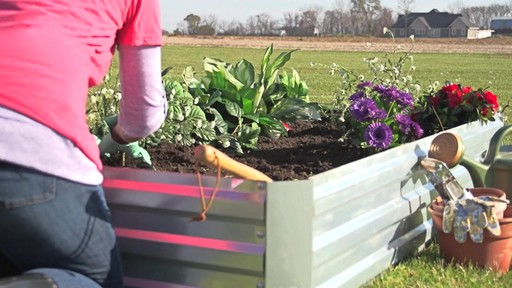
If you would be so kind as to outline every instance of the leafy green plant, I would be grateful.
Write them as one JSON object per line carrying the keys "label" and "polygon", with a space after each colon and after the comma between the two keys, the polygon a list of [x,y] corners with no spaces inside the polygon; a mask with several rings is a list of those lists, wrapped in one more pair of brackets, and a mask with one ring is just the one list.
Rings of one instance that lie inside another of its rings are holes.
{"label": "leafy green plant", "polygon": [[99,86],[89,90],[89,94],[87,100],[87,111],[86,109],[87,122],[91,133],[101,138],[109,132],[108,127],[104,121],[107,117],[118,114],[121,96],[119,77],[112,77],[113,72],[111,67],[108,72]]}
{"label": "leafy green plant", "polygon": [[[306,84],[301,80],[297,71],[293,70],[291,75],[278,72],[290,60],[292,53],[296,50],[280,53],[272,62],[273,45],[266,49],[262,60],[260,74],[256,75],[254,64],[244,59],[235,64],[230,64],[218,59],[204,58],[204,68],[206,75],[200,82],[193,82],[189,87],[190,93],[200,99],[199,103],[208,116],[214,119],[221,117],[227,123],[227,132],[233,136],[232,144],[251,149],[255,149],[260,135],[265,135],[275,139],[286,134],[286,129],[282,122],[292,122],[298,120],[320,119],[320,106],[316,103],[310,103],[307,95],[309,90]],[[231,147],[238,151],[241,152],[238,147]]]}
{"label": "leafy green plant", "polygon": [[199,144],[210,143],[215,141],[224,142],[231,137],[225,133],[226,129],[224,121],[218,118],[211,121],[208,120],[205,113],[198,104],[200,98],[192,95],[188,90],[188,87],[199,83],[194,77],[194,71],[190,68],[186,68],[182,74],[183,82],[173,81],[167,79],[163,79],[164,88],[168,102],[168,111],[167,116],[162,127],[153,134],[143,140],[143,145],[155,146],[163,142],[167,142],[176,143],[188,146]]}

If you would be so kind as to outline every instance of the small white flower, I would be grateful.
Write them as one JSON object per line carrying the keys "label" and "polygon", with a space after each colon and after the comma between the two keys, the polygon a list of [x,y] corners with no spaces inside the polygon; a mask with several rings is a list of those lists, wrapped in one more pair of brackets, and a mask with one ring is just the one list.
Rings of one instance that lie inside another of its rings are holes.
{"label": "small white flower", "polygon": [[386,27],[384,27],[383,30],[383,34],[391,33],[391,31]]}
{"label": "small white flower", "polygon": [[414,88],[416,91],[420,91],[421,90],[421,86],[417,84],[416,85],[415,83]]}
{"label": "small white flower", "polygon": [[179,121],[183,121],[185,118],[185,116],[184,115],[180,113],[181,114],[177,115],[176,119]]}
{"label": "small white flower", "polygon": [[416,36],[412,35],[408,37],[412,40],[410,41],[413,41],[415,40],[415,37]]}
{"label": "small white flower", "polygon": [[121,101],[122,96],[123,95],[119,92],[117,92],[114,94],[114,98],[119,101],[120,99]]}
{"label": "small white flower", "polygon": [[175,136],[176,140],[177,141],[181,141],[183,138],[181,134],[178,134]]}
{"label": "small white flower", "polygon": [[187,105],[184,109],[185,116],[187,117],[189,116],[191,111],[191,107],[188,106]]}
{"label": "small white flower", "polygon": [[230,147],[230,142],[228,141],[224,141],[223,143],[222,141],[222,146],[223,148],[227,148]]}
{"label": "small white flower", "polygon": [[410,68],[413,72],[414,70],[415,72],[416,68],[415,66],[411,66]]}
{"label": "small white flower", "polygon": [[194,105],[197,105],[199,101],[199,97],[194,98],[194,102],[193,100]]}
{"label": "small white flower", "polygon": [[365,79],[364,75],[360,74],[362,75],[358,75],[360,76],[358,77],[360,81],[363,81]]}

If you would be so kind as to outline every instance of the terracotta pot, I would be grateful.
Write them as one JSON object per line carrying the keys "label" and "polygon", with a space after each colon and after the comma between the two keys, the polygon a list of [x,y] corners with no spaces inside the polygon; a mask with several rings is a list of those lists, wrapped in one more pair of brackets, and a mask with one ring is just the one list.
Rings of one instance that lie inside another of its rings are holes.
{"label": "terracotta pot", "polygon": [[[506,199],[506,193],[502,190],[494,188],[471,188],[467,189],[476,197],[481,196],[491,196],[496,197],[502,199]],[[507,203],[503,203],[495,202],[493,209],[498,219],[503,218],[503,213],[507,207]],[[442,214],[444,210],[444,206],[440,197],[437,197],[432,204],[433,210],[441,213]]]}
{"label": "terracotta pot", "polygon": [[[429,213],[431,214],[434,226],[437,231],[437,237],[442,258],[447,263],[454,263],[464,265],[470,264],[484,268],[488,268],[501,273],[505,273],[509,271],[512,255],[512,206],[505,205],[505,209],[502,210],[501,205],[497,205],[497,214],[501,229],[501,236],[494,236],[486,230],[484,233],[484,238],[483,243],[476,243],[471,240],[469,236],[465,243],[458,243],[455,239],[453,233],[446,234],[442,230],[442,222],[443,216],[442,212],[444,208],[443,203],[434,200],[428,208]],[[471,192],[476,196],[489,195],[496,196],[496,193],[506,195],[502,190],[490,188],[477,188],[477,190],[471,189]],[[484,190],[488,190],[489,194]],[[500,193],[495,190],[502,191]]]}

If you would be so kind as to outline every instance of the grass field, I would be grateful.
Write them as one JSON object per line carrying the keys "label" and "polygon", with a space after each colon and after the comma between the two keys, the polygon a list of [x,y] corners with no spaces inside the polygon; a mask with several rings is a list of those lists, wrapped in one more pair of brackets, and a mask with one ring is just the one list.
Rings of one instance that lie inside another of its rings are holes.
{"label": "grass field", "polygon": [[[500,104],[504,105],[512,96],[512,56],[508,54],[459,54],[437,53],[413,53],[414,61],[417,70],[411,75],[425,87],[431,81],[438,81],[442,83],[446,81],[457,82],[474,88],[489,87],[499,98]],[[330,75],[327,66],[335,63],[358,73],[367,74],[368,69],[362,58],[383,57],[385,52],[353,52],[331,51],[297,51],[292,54],[292,59],[285,65],[285,69],[295,68],[299,73],[302,79],[308,84],[312,101],[328,104],[332,101],[334,93],[339,86],[340,76],[336,75]],[[204,57],[217,58],[230,63],[235,63],[242,59],[246,59],[259,68],[264,49],[219,47],[163,46],[162,67],[173,66],[169,75],[174,79],[179,79],[183,70],[187,66],[193,66],[199,76],[203,74],[203,66],[202,61]],[[290,50],[275,50],[274,57],[280,52]],[[316,63],[322,65],[310,65]]]}

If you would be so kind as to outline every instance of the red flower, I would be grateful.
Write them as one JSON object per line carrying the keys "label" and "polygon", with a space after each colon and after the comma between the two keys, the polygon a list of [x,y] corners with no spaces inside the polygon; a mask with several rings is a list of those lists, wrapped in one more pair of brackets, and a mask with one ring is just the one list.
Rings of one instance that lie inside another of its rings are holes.
{"label": "red flower", "polygon": [[468,86],[464,87],[462,89],[462,94],[465,95],[472,91],[472,88]]}
{"label": "red flower", "polygon": [[[450,84],[452,85],[447,85],[443,87],[442,87],[441,91],[443,91],[446,96],[448,100],[448,107],[453,108],[459,105],[463,102],[464,96],[471,92],[472,92],[472,88],[468,86],[464,87],[461,88],[459,85],[455,84]],[[469,103],[471,99],[468,99],[467,102]]]}
{"label": "red flower", "polygon": [[487,113],[490,108],[493,112],[495,112],[498,110],[499,106],[497,99],[497,96],[490,91],[487,91],[487,90],[483,92],[483,97],[484,99],[490,107],[485,107],[482,111],[482,115],[486,116]]}

